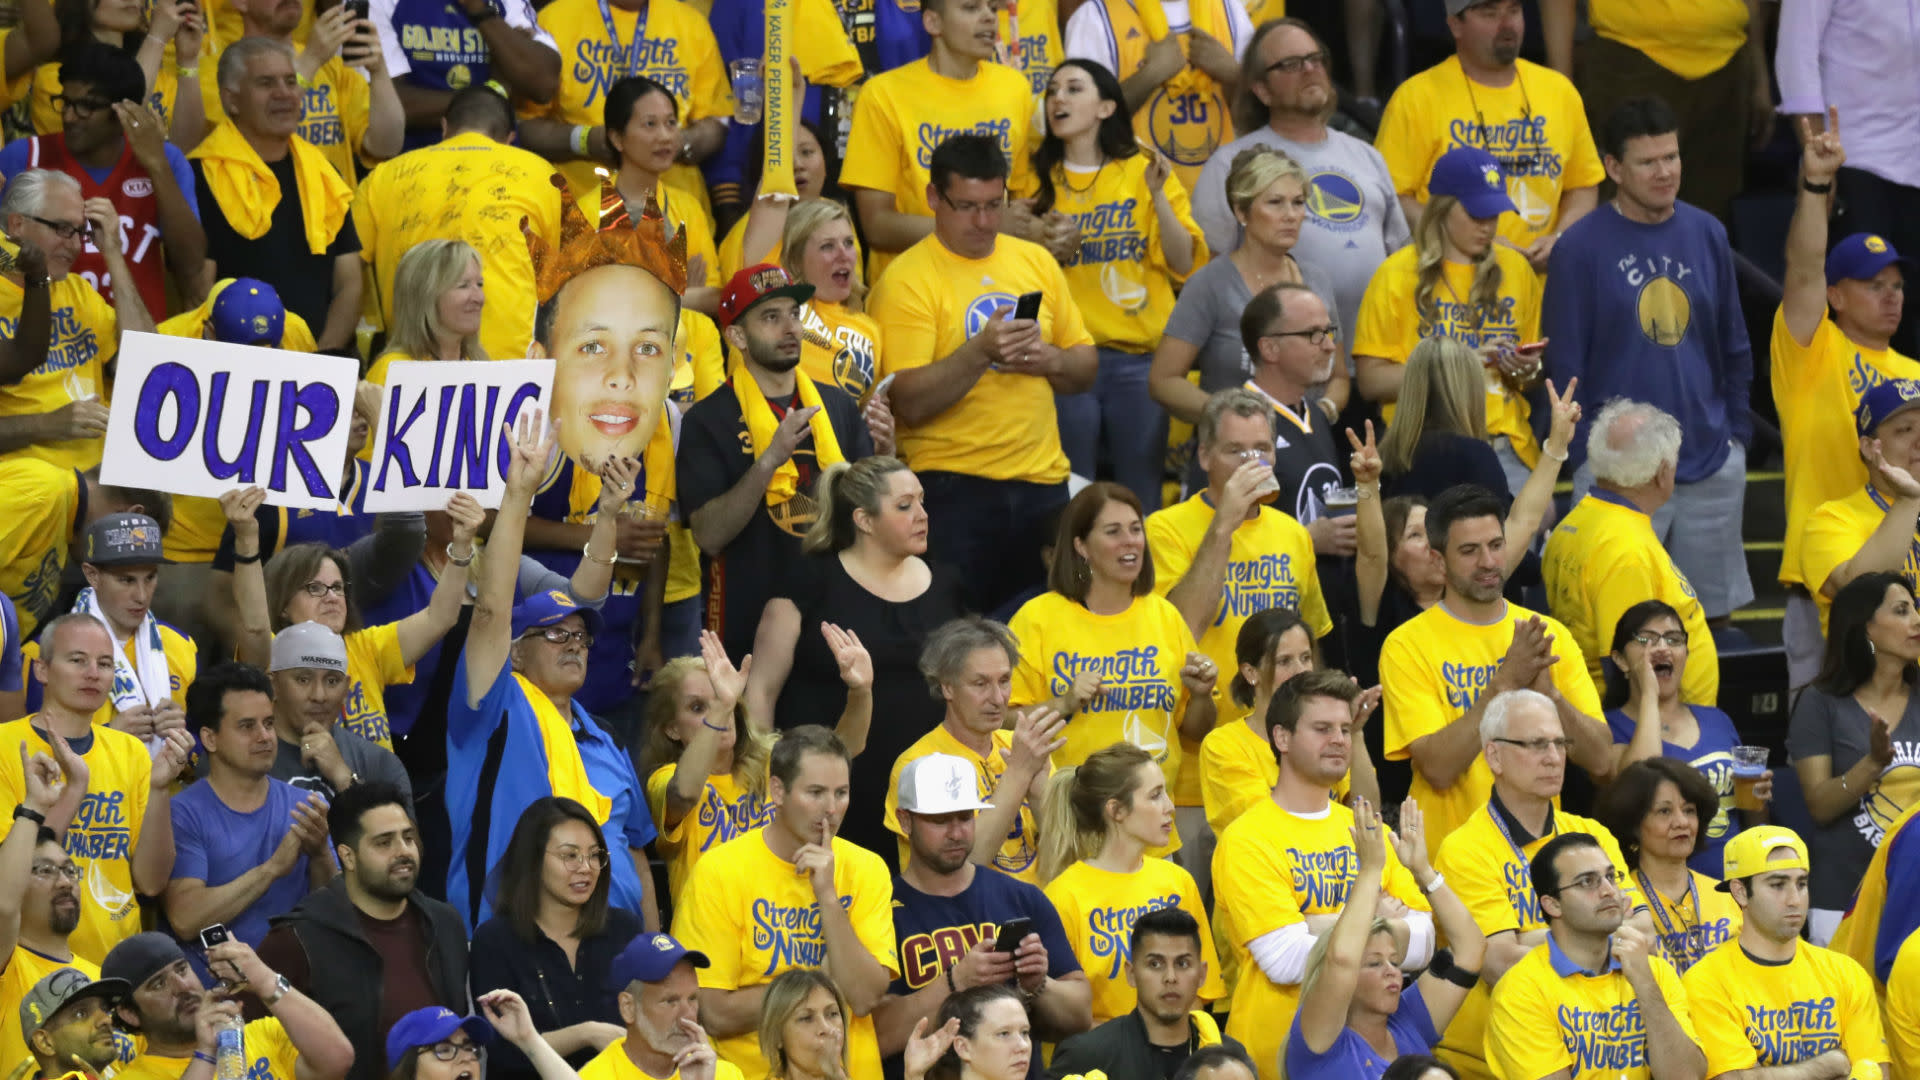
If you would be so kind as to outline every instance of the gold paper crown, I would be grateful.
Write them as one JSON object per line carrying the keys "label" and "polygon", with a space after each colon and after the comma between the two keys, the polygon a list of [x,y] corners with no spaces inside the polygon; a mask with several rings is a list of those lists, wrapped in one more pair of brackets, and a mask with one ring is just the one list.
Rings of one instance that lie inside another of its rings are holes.
{"label": "gold paper crown", "polygon": [[656,202],[650,198],[640,216],[629,224],[599,231],[588,222],[557,171],[550,179],[561,190],[562,215],[560,244],[557,249],[550,246],[532,230],[524,215],[520,223],[535,267],[538,302],[546,303],[573,277],[601,266],[618,265],[638,267],[660,279],[677,294],[684,294],[687,284],[687,259],[684,229],[667,238],[665,219]]}

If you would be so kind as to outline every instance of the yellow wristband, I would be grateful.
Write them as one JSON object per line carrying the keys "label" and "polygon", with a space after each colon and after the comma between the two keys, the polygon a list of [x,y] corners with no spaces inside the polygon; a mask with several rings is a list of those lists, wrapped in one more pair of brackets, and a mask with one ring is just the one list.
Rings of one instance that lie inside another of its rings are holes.
{"label": "yellow wristband", "polygon": [[181,78],[197,78],[199,73],[199,68],[197,64],[195,65],[176,65],[176,75]]}
{"label": "yellow wristband", "polygon": [[304,89],[311,89],[313,85],[305,76],[301,75],[296,72],[296,79],[299,86]]}

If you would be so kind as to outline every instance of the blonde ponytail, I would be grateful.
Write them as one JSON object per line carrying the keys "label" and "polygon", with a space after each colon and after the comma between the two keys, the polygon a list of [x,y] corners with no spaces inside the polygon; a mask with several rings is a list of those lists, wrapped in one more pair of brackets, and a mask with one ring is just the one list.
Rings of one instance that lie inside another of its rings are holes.
{"label": "blonde ponytail", "polygon": [[1080,766],[1056,770],[1048,783],[1040,813],[1038,871],[1043,886],[1074,863],[1098,855],[1113,828],[1105,808],[1113,800],[1128,805],[1140,783],[1140,768],[1155,761],[1148,752],[1132,743],[1120,742],[1091,754]]}

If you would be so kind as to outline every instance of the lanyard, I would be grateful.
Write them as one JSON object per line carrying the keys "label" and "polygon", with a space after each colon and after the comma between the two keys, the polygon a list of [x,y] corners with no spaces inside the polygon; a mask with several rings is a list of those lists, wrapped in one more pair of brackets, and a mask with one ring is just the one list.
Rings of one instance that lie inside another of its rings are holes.
{"label": "lanyard", "polygon": [[[1909,542],[1909,554],[1907,562],[1907,567],[1910,572],[1920,572],[1920,530],[1917,530]],[[1891,506],[1870,484],[1866,490],[1871,500],[1884,514],[1891,511]]]}
{"label": "lanyard", "polygon": [[[1682,918],[1678,931],[1668,916],[1668,901],[1655,888],[1643,872],[1636,870],[1636,877],[1643,893],[1661,925],[1663,937],[1669,939],[1690,929]],[[1686,901],[1691,904],[1697,924],[1702,918],[1696,880],[1690,870],[1687,877]],[[1669,950],[1677,969],[1683,973],[1691,965],[1694,958],[1690,954],[1676,950]],[[1675,916],[1680,917],[1677,905],[1674,909]],[[1681,944],[1685,946],[1684,937]]]}
{"label": "lanyard", "polygon": [[[625,52],[623,67],[619,73],[621,77],[627,77],[641,73],[641,60],[649,11],[644,9],[636,13],[636,24],[631,41]],[[619,47],[619,34],[607,0],[598,0],[599,11],[609,39],[615,47]]]}
{"label": "lanyard", "polygon": [[1306,410],[1302,413],[1298,413],[1266,392],[1251,379],[1243,383],[1243,388],[1257,395],[1269,403],[1276,413],[1291,422],[1305,434],[1313,434],[1312,415],[1314,408],[1310,403],[1306,403]]}
{"label": "lanyard", "polygon": [[[1501,812],[1490,801],[1487,808],[1489,815],[1519,862],[1524,866],[1530,861],[1515,840]],[[1552,808],[1550,807],[1545,831],[1541,837],[1552,836],[1557,832]]]}

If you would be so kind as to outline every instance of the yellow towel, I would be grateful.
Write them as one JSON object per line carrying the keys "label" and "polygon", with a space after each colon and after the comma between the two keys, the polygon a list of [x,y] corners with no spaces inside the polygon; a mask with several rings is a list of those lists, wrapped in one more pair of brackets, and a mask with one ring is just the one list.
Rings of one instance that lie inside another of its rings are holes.
{"label": "yellow towel", "polygon": [[[779,424],[756,382],[748,372],[736,371],[732,383],[751,437],[756,458],[767,449]],[[821,407],[809,420],[817,466],[821,472],[844,459],[826,411]],[[798,490],[798,470],[790,457],[780,465],[768,486],[765,498],[768,507],[777,507],[789,501]],[[805,373],[795,369],[800,407],[820,407],[821,399],[817,389]]]}
{"label": "yellow towel", "polygon": [[[272,171],[231,121],[223,122],[187,155],[203,162],[204,177],[224,217],[240,236],[254,240],[266,234],[283,193]],[[345,220],[354,192],[318,150],[297,135],[291,138],[291,151],[305,233],[311,254],[324,254]]]}

